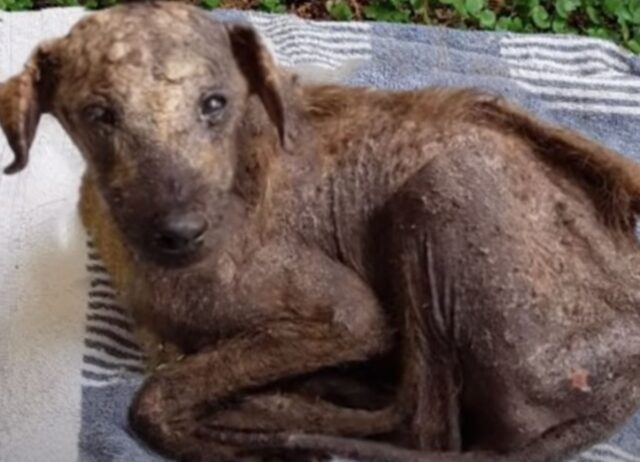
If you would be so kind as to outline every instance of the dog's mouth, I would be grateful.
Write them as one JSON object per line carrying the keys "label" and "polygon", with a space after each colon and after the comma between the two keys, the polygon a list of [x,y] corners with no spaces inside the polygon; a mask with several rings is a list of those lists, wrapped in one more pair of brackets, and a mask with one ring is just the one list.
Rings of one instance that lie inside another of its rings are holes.
{"label": "dog's mouth", "polygon": [[170,269],[183,269],[195,265],[205,259],[208,253],[204,238],[193,241],[181,243],[162,236],[153,235],[140,240],[136,239],[134,246],[139,259],[155,266]]}
{"label": "dog's mouth", "polygon": [[155,264],[167,268],[179,269],[180,268],[185,268],[196,264],[204,259],[204,252],[197,250],[189,252],[180,252],[172,253],[164,251],[162,252],[146,252],[147,259],[152,261]]}
{"label": "dog's mouth", "polygon": [[175,247],[168,246],[166,244],[160,244],[157,242],[151,241],[145,244],[141,252],[144,259],[155,265],[170,269],[176,269],[185,268],[195,265],[204,259],[207,253],[205,249],[204,243],[191,243],[187,246]]}

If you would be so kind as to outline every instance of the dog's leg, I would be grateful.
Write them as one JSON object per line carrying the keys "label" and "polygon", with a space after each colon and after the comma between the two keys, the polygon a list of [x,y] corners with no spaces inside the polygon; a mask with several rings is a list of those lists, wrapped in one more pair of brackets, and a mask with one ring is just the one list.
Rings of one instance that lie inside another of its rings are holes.
{"label": "dog's leg", "polygon": [[[462,444],[459,418],[460,410],[459,397],[462,386],[462,377],[458,366],[455,346],[454,315],[458,310],[455,287],[444,266],[439,264],[437,252],[427,236],[420,238],[401,239],[399,246],[390,246],[399,256],[399,266],[393,270],[398,286],[397,303],[405,308],[401,311],[401,352],[402,373],[396,401],[400,413],[407,417],[400,432],[403,439],[396,441],[401,445],[417,449],[430,450],[459,451]],[[397,224],[400,228],[405,224],[401,216]]]}
{"label": "dog's leg", "polygon": [[294,429],[304,429],[308,432],[321,433],[330,430],[332,434],[338,434],[353,437],[367,437],[376,436],[385,437],[397,428],[399,419],[393,407],[372,411],[339,407],[333,404],[316,398],[275,392],[263,392],[249,395],[223,404],[218,408],[210,410],[208,414],[193,424],[194,431],[180,443],[185,448],[189,443],[194,450],[190,451],[183,449],[181,460],[213,461],[218,462],[221,452],[230,451],[238,461],[244,454],[249,460],[272,461],[266,456],[275,455],[283,457],[282,461],[311,461],[326,460],[319,454],[304,454],[308,459],[299,452],[290,452],[277,450],[253,452],[250,446],[247,451],[242,445],[236,449],[218,444],[218,434],[235,433],[241,432],[248,435],[264,432],[273,434]]}
{"label": "dog's leg", "polygon": [[[193,355],[154,374],[143,386],[131,406],[130,421],[135,430],[154,446],[164,452],[180,454],[185,447],[193,448],[193,442],[189,440],[199,413],[209,405],[213,405],[240,392],[333,365],[365,360],[387,350],[389,346],[387,327],[381,308],[372,292],[354,273],[323,255],[310,251],[302,250],[296,253],[297,267],[309,270],[296,272],[285,269],[286,275],[273,271],[261,287],[269,291],[269,296],[259,293],[250,295],[258,304],[277,299],[282,304],[275,308],[282,315],[266,317],[278,320],[258,324],[254,331],[228,340],[215,347]],[[274,249],[274,256],[282,255],[282,249]],[[264,310],[275,309],[265,305]]]}
{"label": "dog's leg", "polygon": [[[190,357],[157,373],[148,380],[138,394],[131,408],[131,423],[137,433],[160,451],[189,458],[201,448],[211,451],[204,442],[201,431],[197,442],[192,436],[198,428],[207,425],[206,419],[201,423],[203,415],[209,414],[209,408],[217,402],[238,392],[291,375],[318,367],[318,358],[314,353],[327,354],[327,361],[331,353],[322,353],[323,347],[316,341],[304,342],[305,333],[301,332],[300,337],[288,337],[289,342],[298,342],[295,357],[288,351],[291,347],[274,337],[230,342],[220,349]],[[338,431],[360,426],[365,430],[380,419],[381,415],[366,411],[346,410],[336,417],[327,416],[326,410],[316,403],[307,405],[307,415],[300,415],[297,410],[284,417],[259,419],[249,424],[261,428],[275,426],[277,430],[297,423],[300,429],[305,425],[318,430],[323,424],[332,425],[339,421]],[[292,404],[286,396],[281,398],[281,402]],[[230,415],[231,425],[239,425]],[[244,351],[250,358],[240,357]],[[226,420],[223,412],[219,420]],[[307,331],[306,336],[314,335]],[[292,405],[301,405],[299,401]]]}
{"label": "dog's leg", "polygon": [[255,393],[241,398],[229,408],[217,410],[198,421],[196,435],[204,441],[213,441],[216,433],[228,431],[272,432],[288,431],[292,428],[305,428],[307,432],[321,433],[330,429],[333,434],[358,437],[387,434],[395,430],[399,423],[399,417],[392,406],[377,410],[366,410],[346,408],[316,398],[300,396],[296,394],[264,393]]}
{"label": "dog's leg", "polygon": [[608,421],[609,412],[604,411],[587,416],[582,419],[567,422],[549,430],[525,447],[509,453],[503,453],[472,451],[462,453],[448,452],[424,452],[411,450],[384,443],[334,436],[316,434],[276,433],[248,434],[228,432],[221,432],[216,435],[218,441],[251,449],[258,453],[262,450],[274,450],[338,456],[361,462],[562,462],[572,455],[587,448],[584,441],[588,439],[595,441],[609,433],[612,423]]}

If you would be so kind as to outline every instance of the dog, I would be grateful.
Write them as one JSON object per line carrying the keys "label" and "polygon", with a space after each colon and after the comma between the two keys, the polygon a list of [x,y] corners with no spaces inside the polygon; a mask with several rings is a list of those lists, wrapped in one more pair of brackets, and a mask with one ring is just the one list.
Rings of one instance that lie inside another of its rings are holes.
{"label": "dog", "polygon": [[[181,460],[236,460],[249,454],[336,454],[369,461],[505,461],[550,462],[568,457],[613,433],[640,405],[640,278],[636,270],[640,257],[633,227],[640,204],[640,166],[569,130],[546,124],[497,96],[464,89],[426,89],[396,92],[299,82],[296,76],[277,67],[253,30],[245,25],[219,23],[192,5],[152,2],[118,6],[84,17],[67,36],[40,44],[22,72],[0,85],[0,122],[16,158],[4,171],[10,175],[24,169],[41,114],[55,115],[87,161],[80,203],[81,216],[138,323],[187,355],[152,374],[136,395],[129,414],[132,428],[156,450]],[[367,396],[380,378],[392,387],[391,397],[368,407],[325,397],[359,366],[368,370],[354,389]],[[281,386],[289,380],[308,380],[307,385]],[[328,370],[337,374],[337,382],[321,379]]]}

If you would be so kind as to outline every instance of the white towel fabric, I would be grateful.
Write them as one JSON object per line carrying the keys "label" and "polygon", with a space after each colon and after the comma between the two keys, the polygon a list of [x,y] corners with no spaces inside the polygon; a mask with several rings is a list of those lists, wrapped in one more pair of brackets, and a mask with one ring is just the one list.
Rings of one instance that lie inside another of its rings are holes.
{"label": "white towel fabric", "polygon": [[[32,151],[32,157],[28,169],[15,176],[0,176],[0,462],[71,462],[77,460],[81,404],[81,372],[88,277],[85,267],[86,253],[86,237],[77,217],[76,208],[79,180],[83,165],[78,154],[60,127],[52,118],[45,116],[42,120]],[[0,81],[19,71],[34,48],[41,40],[64,34],[83,13],[79,8],[30,13],[0,13]],[[4,137],[0,135],[0,163],[3,167],[11,161],[12,155]]]}

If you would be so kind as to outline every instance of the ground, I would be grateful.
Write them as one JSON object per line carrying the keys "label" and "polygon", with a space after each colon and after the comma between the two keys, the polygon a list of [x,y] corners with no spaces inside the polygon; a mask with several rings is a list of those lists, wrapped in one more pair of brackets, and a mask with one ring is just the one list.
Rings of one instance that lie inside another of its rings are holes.
{"label": "ground", "polygon": [[[435,24],[464,29],[504,30],[514,32],[569,33],[609,39],[636,53],[640,53],[640,0],[179,0],[210,8],[253,9],[276,13],[290,12],[304,18],[342,21],[357,20],[372,20],[407,23]],[[22,10],[55,6],[85,5],[91,8],[106,6],[128,0],[0,0],[0,10]]]}

